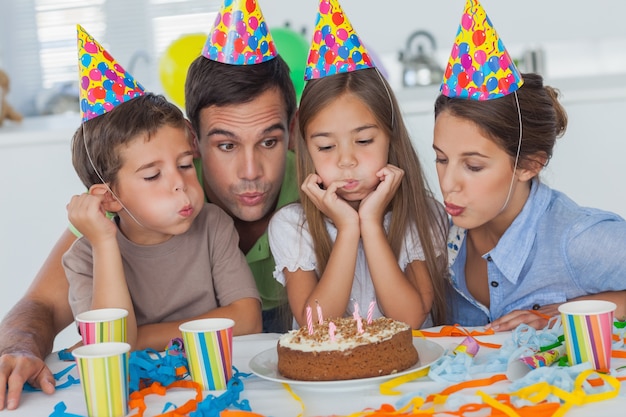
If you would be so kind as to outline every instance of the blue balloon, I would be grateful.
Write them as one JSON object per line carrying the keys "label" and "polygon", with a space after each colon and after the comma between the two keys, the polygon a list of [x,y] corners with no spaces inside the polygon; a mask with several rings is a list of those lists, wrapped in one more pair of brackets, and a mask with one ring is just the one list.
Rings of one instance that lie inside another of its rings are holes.
{"label": "blue balloon", "polygon": [[254,36],[250,36],[248,40],[248,45],[253,51],[257,49],[258,43],[258,38]]}
{"label": "blue balloon", "polygon": [[324,25],[321,30],[322,36],[324,39],[329,33],[330,35],[331,31],[330,25]]}
{"label": "blue balloon", "polygon": [[486,86],[488,91],[491,91],[497,88],[498,86],[498,81],[496,77],[489,77],[491,78],[487,79]]}
{"label": "blue balloon", "polygon": [[358,51],[354,51],[352,55],[352,58],[355,63],[357,63],[361,62],[362,58],[362,56],[361,52],[357,50]]}
{"label": "blue balloon", "polygon": [[453,74],[458,76],[458,74],[459,74],[464,71],[464,70],[461,64],[459,63],[455,63],[452,68],[452,72]]}
{"label": "blue balloon", "polygon": [[235,22],[242,21],[244,16],[243,11],[239,10],[236,10],[232,15]]}
{"label": "blue balloon", "polygon": [[473,74],[472,78],[477,87],[479,87],[483,84],[484,80],[484,76],[482,72],[481,71],[477,71]]}
{"label": "blue balloon", "polygon": [[351,35],[350,35],[349,39],[355,47],[360,47],[361,44],[359,39],[357,35],[353,34]]}
{"label": "blue balloon", "polygon": [[344,60],[348,58],[349,54],[349,49],[344,46],[342,46],[338,48],[338,55]]}
{"label": "blue balloon", "polygon": [[265,40],[264,39],[261,43],[260,48],[261,53],[264,55],[265,55],[269,48],[269,45],[267,41]]}
{"label": "blue balloon", "polygon": [[265,22],[266,21],[264,21],[260,23],[258,29],[260,29],[262,34],[262,36],[260,37],[266,36],[268,32],[267,26]]}
{"label": "blue balloon", "polygon": [[495,73],[499,70],[500,66],[498,57],[497,56],[493,56],[488,59],[488,64],[491,70]]}
{"label": "blue balloon", "polygon": [[469,46],[467,42],[464,42],[459,44],[459,56],[461,56],[469,53]]}
{"label": "blue balloon", "polygon": [[451,92],[455,90],[458,83],[458,77],[454,74],[448,78],[447,83],[448,86]]}
{"label": "blue balloon", "polygon": [[100,62],[97,66],[97,68],[103,75],[109,69],[108,65],[104,62]]}
{"label": "blue balloon", "polygon": [[83,54],[80,59],[81,60],[81,64],[85,67],[87,67],[90,65],[92,58],[92,56],[88,54]]}

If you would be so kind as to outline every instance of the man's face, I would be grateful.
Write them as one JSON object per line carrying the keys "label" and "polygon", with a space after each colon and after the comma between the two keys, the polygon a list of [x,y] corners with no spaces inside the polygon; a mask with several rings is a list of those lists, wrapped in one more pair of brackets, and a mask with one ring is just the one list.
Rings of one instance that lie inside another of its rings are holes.
{"label": "man's face", "polygon": [[219,206],[234,218],[250,222],[260,220],[274,209],[280,190],[284,176],[289,137],[289,122],[283,98],[278,89],[270,89],[249,102],[218,107],[213,105],[200,111],[200,118],[198,143],[203,165],[204,190],[208,200]]}

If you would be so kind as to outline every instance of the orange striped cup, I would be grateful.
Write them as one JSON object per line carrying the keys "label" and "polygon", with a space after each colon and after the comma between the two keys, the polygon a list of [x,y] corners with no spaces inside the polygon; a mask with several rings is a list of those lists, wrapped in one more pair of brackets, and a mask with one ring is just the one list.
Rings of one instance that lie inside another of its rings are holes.
{"label": "orange striped cup", "polygon": [[85,399],[88,417],[122,417],[128,415],[129,383],[129,377],[128,362],[130,347],[128,343],[112,342],[106,342],[82,346],[77,348],[72,352],[76,360],[79,376]]}
{"label": "orange striped cup", "polygon": [[104,309],[97,309],[88,311],[78,314],[75,318],[84,345],[107,342],[127,342],[127,321],[128,311],[124,309],[114,308],[106,308]]}
{"label": "orange striped cup", "polygon": [[190,373],[192,380],[202,385],[204,390],[225,390],[228,382],[232,376],[232,340],[234,321],[226,318],[209,318],[186,322],[180,325],[179,329],[182,334]]}
{"label": "orange striped cup", "polygon": [[586,362],[590,362],[595,370],[602,372],[609,372],[612,349],[612,336],[614,313],[617,304],[608,301],[596,300],[581,300],[561,304],[558,309],[561,314],[566,350],[570,366]]}

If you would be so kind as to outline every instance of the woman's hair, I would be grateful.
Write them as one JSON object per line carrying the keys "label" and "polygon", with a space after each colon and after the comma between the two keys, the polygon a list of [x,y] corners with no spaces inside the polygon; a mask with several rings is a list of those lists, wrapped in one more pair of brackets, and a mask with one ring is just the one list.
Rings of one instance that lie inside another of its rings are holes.
{"label": "woman's hair", "polygon": [[455,98],[449,98],[440,94],[435,103],[435,119],[440,114],[445,111],[454,116],[468,120],[476,124],[482,132],[502,148],[514,161],[518,150],[519,134],[519,116],[516,101],[516,94],[521,115],[522,127],[522,138],[518,166],[524,167],[537,162],[536,156],[545,157],[544,167],[552,156],[556,139],[564,134],[567,126],[567,114],[558,100],[559,91],[551,87],[543,85],[543,78],[539,75],[530,73],[522,75],[524,83],[515,94],[510,94],[493,100],[479,101]]}
{"label": "woman's hair", "polygon": [[72,163],[80,179],[87,188],[104,181],[111,186],[115,185],[118,173],[124,162],[120,155],[121,146],[128,144],[138,138],[149,140],[162,126],[170,126],[176,128],[184,129],[192,144],[192,136],[185,118],[181,110],[173,104],[169,102],[161,95],[148,93],[120,104],[111,111],[85,122],[77,129],[73,137],[71,146],[72,154]]}
{"label": "woman's hair", "polygon": [[[427,184],[417,155],[411,142],[396,99],[392,92],[391,88],[376,69],[364,69],[309,81],[303,92],[297,117],[299,129],[296,146],[298,183],[302,184],[307,176],[316,172],[306,146],[305,131],[310,121],[332,101],[345,94],[350,94],[361,100],[369,109],[376,119],[379,126],[390,139],[388,162],[404,170],[404,176],[399,187],[388,208],[392,212],[390,228],[387,237],[394,253],[398,258],[407,230],[414,226],[417,230],[434,290],[434,300],[431,312],[434,322],[440,325],[445,319],[444,277],[447,271],[446,248],[445,250],[447,220],[439,209]],[[319,269],[324,271],[333,245],[325,226],[324,216],[301,189],[300,198],[313,240]]]}

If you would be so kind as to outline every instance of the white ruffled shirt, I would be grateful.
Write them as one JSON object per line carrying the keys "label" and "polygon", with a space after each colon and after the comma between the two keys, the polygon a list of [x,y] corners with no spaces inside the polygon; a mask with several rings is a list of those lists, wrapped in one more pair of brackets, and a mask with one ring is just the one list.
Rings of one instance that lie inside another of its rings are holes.
{"label": "white ruffled shirt", "polygon": [[[274,278],[283,285],[285,284],[284,268],[293,273],[298,269],[305,271],[315,270],[319,278],[322,271],[318,270],[315,256],[313,243],[301,204],[295,203],[282,208],[274,214],[269,225],[268,232],[270,247],[275,260]],[[354,313],[354,301],[358,302],[360,315],[366,317],[370,302],[376,297],[362,242],[359,243],[355,269],[355,273],[351,293],[352,302],[348,304],[347,317]],[[399,257],[398,264],[403,272],[411,262],[418,260],[423,261],[425,258],[416,228],[412,227],[406,232],[404,241]],[[326,225],[330,238],[334,242],[337,235],[337,229],[330,220],[326,218]],[[386,231],[388,231],[391,219],[391,213],[386,213],[383,224]],[[373,314],[374,319],[385,315],[379,310],[377,302]],[[428,325],[431,319],[427,319],[424,325]]]}

